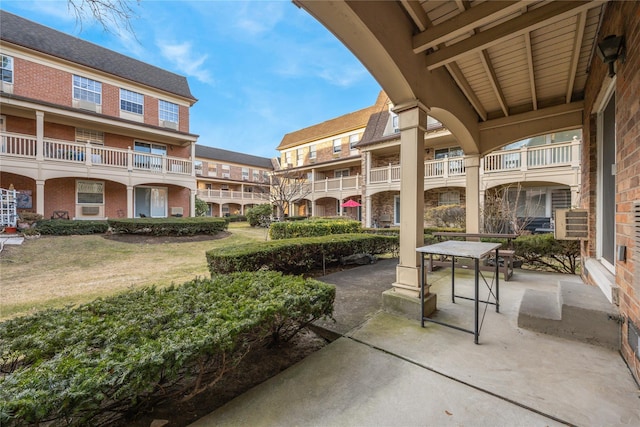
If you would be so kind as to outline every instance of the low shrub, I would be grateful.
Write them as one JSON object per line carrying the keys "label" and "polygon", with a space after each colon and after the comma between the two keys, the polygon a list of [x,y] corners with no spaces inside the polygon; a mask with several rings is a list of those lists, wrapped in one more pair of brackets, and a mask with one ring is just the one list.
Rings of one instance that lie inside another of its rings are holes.
{"label": "low shrub", "polygon": [[527,235],[523,235],[514,240],[513,243],[516,256],[524,261],[523,263],[533,268],[563,273],[578,274],[580,255],[580,241],[574,241],[556,240],[551,232],[546,234]]}
{"label": "low shrub", "polygon": [[265,226],[269,224],[271,219],[272,211],[272,206],[269,204],[261,204],[247,210],[246,215],[248,222],[251,227],[261,226]]}
{"label": "low shrub", "polygon": [[321,236],[333,234],[358,233],[362,231],[361,222],[349,219],[310,219],[302,221],[288,221],[272,223],[269,231],[271,239],[276,240],[303,237]]}
{"label": "low shrub", "polygon": [[34,225],[35,230],[42,235],[84,235],[104,233],[108,230],[109,226],[108,221],[92,220],[69,220],[56,219],[52,220],[39,220]]}
{"label": "low shrub", "polygon": [[114,423],[123,413],[139,411],[175,397],[187,400],[210,387],[223,375],[234,368],[253,346],[265,345],[273,340],[288,340],[313,320],[331,316],[335,294],[334,286],[314,280],[268,272],[216,276],[162,289],[148,288],[128,292],[72,308],[50,310],[0,323],[0,421],[3,426],[30,425],[44,422],[48,425],[106,425]]}
{"label": "low shrub", "polygon": [[141,218],[119,219],[109,219],[108,224],[114,233],[133,234],[145,234],[155,236],[187,236],[199,234],[215,234],[227,230],[228,226],[228,222],[226,218],[208,217],[170,217],[168,218]]}
{"label": "low shrub", "polygon": [[398,236],[360,234],[341,234],[303,238],[276,240],[266,242],[227,246],[206,252],[206,257],[211,274],[228,273],[238,271],[256,271],[265,267],[269,269],[287,273],[298,274],[319,271],[326,267],[338,264],[341,257],[361,253],[372,254],[397,253],[398,241]]}

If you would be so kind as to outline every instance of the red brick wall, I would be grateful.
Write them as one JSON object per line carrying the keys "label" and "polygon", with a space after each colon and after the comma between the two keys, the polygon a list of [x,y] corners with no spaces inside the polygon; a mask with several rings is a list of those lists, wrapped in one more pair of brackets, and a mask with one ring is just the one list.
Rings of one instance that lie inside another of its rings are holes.
{"label": "red brick wall", "polygon": [[[640,30],[640,2],[608,2],[605,13],[598,40],[609,34],[626,35],[626,62],[617,61],[616,88],[616,244],[627,246],[627,261],[616,261],[616,283],[619,288],[619,307],[621,314],[636,325],[640,327],[640,281],[636,276],[634,284],[634,275],[638,275],[634,261],[640,254],[640,249],[634,246],[634,233],[633,202],[640,200],[640,99]],[[589,150],[582,160],[583,172],[583,205],[595,212],[595,203],[597,187],[595,178],[597,149],[596,140],[596,125],[595,116],[586,117],[583,128],[585,139],[589,145]],[[591,113],[606,77],[607,68],[596,55],[592,61],[590,73],[585,92],[585,112]],[[627,343],[627,324],[622,326],[622,353],[637,379],[640,379],[640,362]],[[594,256],[595,226],[590,232],[590,241],[588,245],[583,245],[583,256]]]}
{"label": "red brick wall", "polygon": [[31,98],[38,99],[53,103],[70,107],[72,98],[72,75],[66,72],[28,61],[18,58],[14,58],[14,94]]}
{"label": "red brick wall", "polygon": [[118,117],[120,116],[120,98],[119,87],[118,87],[103,83],[102,86],[102,114]]}
{"label": "red brick wall", "polygon": [[36,135],[36,124],[35,120],[28,119],[20,117],[12,116],[6,116],[6,131],[8,132],[24,134],[29,135]]}
{"label": "red brick wall", "polygon": [[155,126],[159,126],[159,110],[158,99],[147,95],[144,95],[144,123]]}

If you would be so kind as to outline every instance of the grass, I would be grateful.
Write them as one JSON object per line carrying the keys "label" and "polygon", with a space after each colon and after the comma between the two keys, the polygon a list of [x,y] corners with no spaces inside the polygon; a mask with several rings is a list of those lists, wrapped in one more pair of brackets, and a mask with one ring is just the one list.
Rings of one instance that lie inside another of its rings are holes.
{"label": "grass", "polygon": [[132,288],[152,285],[161,286],[186,282],[198,276],[209,276],[205,255],[206,251],[224,245],[266,240],[266,230],[261,228],[250,228],[247,223],[230,223],[230,237],[205,241],[155,244],[135,244],[106,239],[102,235],[42,237],[38,239],[27,240],[20,246],[6,246],[0,254],[0,321],[11,317],[28,314],[44,309],[74,305],[90,301],[98,297],[110,295]]}

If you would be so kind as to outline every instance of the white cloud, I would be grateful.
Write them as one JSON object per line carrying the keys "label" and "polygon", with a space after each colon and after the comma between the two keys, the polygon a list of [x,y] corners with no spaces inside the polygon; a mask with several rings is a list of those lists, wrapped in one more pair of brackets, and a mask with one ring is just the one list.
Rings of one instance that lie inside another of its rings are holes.
{"label": "white cloud", "polygon": [[244,2],[237,10],[236,20],[233,25],[251,38],[256,37],[271,32],[274,27],[280,22],[284,15],[284,7],[291,6],[283,2],[261,2],[257,8],[256,2]]}
{"label": "white cloud", "polygon": [[162,56],[168,60],[182,73],[195,78],[204,83],[212,83],[213,79],[209,71],[204,66],[205,62],[209,56],[205,54],[198,54],[194,52],[191,42],[173,43],[160,41],[156,43]]}

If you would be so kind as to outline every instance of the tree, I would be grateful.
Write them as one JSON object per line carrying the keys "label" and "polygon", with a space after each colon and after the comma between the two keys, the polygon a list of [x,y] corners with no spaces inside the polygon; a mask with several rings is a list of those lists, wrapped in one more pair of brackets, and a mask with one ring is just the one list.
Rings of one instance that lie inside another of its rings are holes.
{"label": "tree", "polygon": [[206,215],[209,211],[209,207],[207,203],[203,200],[199,198],[196,195],[195,200],[195,216],[206,216]]}
{"label": "tree", "polygon": [[83,22],[89,19],[93,19],[101,25],[105,31],[113,33],[117,30],[123,29],[129,33],[134,34],[131,24],[131,19],[135,17],[134,6],[139,5],[141,0],[68,0],[68,9],[75,14],[77,23],[81,26]]}
{"label": "tree", "polygon": [[250,226],[254,227],[259,226],[268,227],[270,220],[272,212],[272,206],[269,204],[261,204],[247,210],[246,215],[248,221]]}
{"label": "tree", "polygon": [[482,212],[484,219],[484,226],[485,232],[492,233],[514,233],[520,235],[525,234],[525,229],[531,222],[535,213],[540,206],[540,199],[534,202],[526,199],[525,192],[519,182],[517,185],[509,185],[499,188],[492,188],[486,191]]}
{"label": "tree", "polygon": [[298,171],[293,171],[289,169],[273,172],[271,178],[270,201],[277,209],[279,216],[284,216],[285,213],[291,214],[290,209],[292,204],[304,198],[311,193],[311,185],[308,181],[305,174]]}

